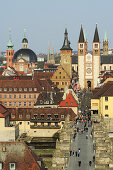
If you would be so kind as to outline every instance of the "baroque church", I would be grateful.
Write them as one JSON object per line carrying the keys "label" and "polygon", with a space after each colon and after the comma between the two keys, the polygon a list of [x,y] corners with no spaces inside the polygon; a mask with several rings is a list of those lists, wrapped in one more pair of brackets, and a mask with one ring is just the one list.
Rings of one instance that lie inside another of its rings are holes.
{"label": "baroque church", "polygon": [[6,52],[7,62],[7,68],[9,67],[13,67],[16,71],[21,72],[28,73],[33,71],[34,70],[37,63],[37,57],[35,53],[30,49],[28,47],[28,41],[26,37],[26,36],[24,31],[24,37],[22,41],[22,48],[17,51],[14,54],[13,44],[11,39],[11,35],[9,38],[9,39]]}

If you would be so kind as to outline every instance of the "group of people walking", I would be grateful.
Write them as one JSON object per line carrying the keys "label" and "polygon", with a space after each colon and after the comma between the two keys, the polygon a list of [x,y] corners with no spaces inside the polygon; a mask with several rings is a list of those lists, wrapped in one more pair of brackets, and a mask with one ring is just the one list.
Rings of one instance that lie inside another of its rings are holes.
{"label": "group of people walking", "polygon": [[[88,132],[89,122],[88,123],[85,119],[85,121],[83,121],[83,129],[80,129],[78,126],[77,127],[78,123],[77,121],[75,125],[76,129],[76,133],[75,131],[73,138],[75,142],[75,140],[77,135],[77,133],[82,134],[85,132],[87,133]],[[80,159],[80,154],[81,150],[79,147],[77,151],[71,150],[70,152],[70,156],[73,156],[74,158],[74,156],[79,158],[78,161],[78,166],[80,167],[82,163]],[[89,166],[92,166],[92,163],[96,162],[95,161],[95,156],[93,156],[93,159],[89,161]],[[92,140],[92,133],[91,131],[90,137]],[[86,139],[88,139],[88,134],[86,134]]]}
{"label": "group of people walking", "polygon": [[80,149],[79,147],[78,151],[70,151],[70,156],[74,156],[79,157],[80,155]]}

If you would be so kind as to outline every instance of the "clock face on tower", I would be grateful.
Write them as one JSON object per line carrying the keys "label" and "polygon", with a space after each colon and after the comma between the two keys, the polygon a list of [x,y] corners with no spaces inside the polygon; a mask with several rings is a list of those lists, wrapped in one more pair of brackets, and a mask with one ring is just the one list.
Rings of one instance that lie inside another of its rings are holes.
{"label": "clock face on tower", "polygon": [[89,75],[92,71],[91,68],[87,68],[86,71]]}

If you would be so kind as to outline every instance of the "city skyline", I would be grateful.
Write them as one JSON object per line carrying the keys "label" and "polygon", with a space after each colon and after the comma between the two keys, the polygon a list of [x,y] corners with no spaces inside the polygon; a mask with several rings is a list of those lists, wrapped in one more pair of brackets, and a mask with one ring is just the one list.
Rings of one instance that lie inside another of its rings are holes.
{"label": "city skyline", "polygon": [[92,44],[96,23],[98,24],[98,29],[102,48],[102,43],[104,36],[104,31],[108,31],[107,32],[109,43],[109,47],[113,48],[113,33],[112,31],[113,25],[111,22],[113,14],[112,8],[113,4],[112,0],[109,0],[109,3],[105,1],[100,0],[100,1],[96,0],[93,2],[87,0],[83,2],[76,0],[71,0],[69,1],[65,0],[54,2],[50,0],[46,2],[42,1],[37,1],[35,0],[32,2],[29,0],[20,1],[16,2],[12,0],[12,2],[7,2],[7,6],[5,1],[1,2],[2,7],[0,13],[1,24],[0,39],[0,50],[5,52],[9,37],[9,27],[12,31],[12,41],[16,52],[21,46],[21,42],[24,36],[24,29],[26,29],[26,36],[28,40],[29,44],[29,48],[33,49],[37,53],[47,53],[48,47],[48,41],[50,45],[51,52],[54,44],[55,52],[59,52],[59,50],[63,44],[65,27],[68,31],[68,36],[71,43],[72,50],[77,50],[78,46],[78,42],[81,24],[82,24],[84,29],[86,33],[86,37],[88,41],[88,50],[92,49]]}

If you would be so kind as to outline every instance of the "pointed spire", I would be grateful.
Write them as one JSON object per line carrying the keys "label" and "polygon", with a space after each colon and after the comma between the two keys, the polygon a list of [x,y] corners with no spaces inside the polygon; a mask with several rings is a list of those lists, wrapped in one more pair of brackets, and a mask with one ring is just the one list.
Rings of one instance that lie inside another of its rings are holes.
{"label": "pointed spire", "polygon": [[9,40],[7,45],[8,49],[11,48],[9,49],[13,49],[13,45],[11,35],[11,29],[9,29]]}
{"label": "pointed spire", "polygon": [[85,28],[83,32],[84,34],[84,40],[87,41],[86,37]]}
{"label": "pointed spire", "polygon": [[26,38],[26,29],[24,29],[24,38]]}
{"label": "pointed spire", "polygon": [[106,30],[104,36],[104,41],[108,41],[107,34]]}
{"label": "pointed spire", "polygon": [[79,41],[78,42],[84,43],[85,40],[84,35],[83,29],[81,24],[81,28],[79,37]]}
{"label": "pointed spire", "polygon": [[48,51],[47,62],[49,62],[50,51],[49,46],[49,40],[48,43]]}
{"label": "pointed spire", "polygon": [[53,44],[53,56],[54,54],[54,42]]}
{"label": "pointed spire", "polygon": [[93,42],[99,42],[99,37],[98,33],[97,24],[96,25],[95,32]]}
{"label": "pointed spire", "polygon": [[64,42],[62,48],[59,50],[72,50],[70,46],[70,41],[68,39],[68,35],[67,28],[65,28],[64,38]]}

